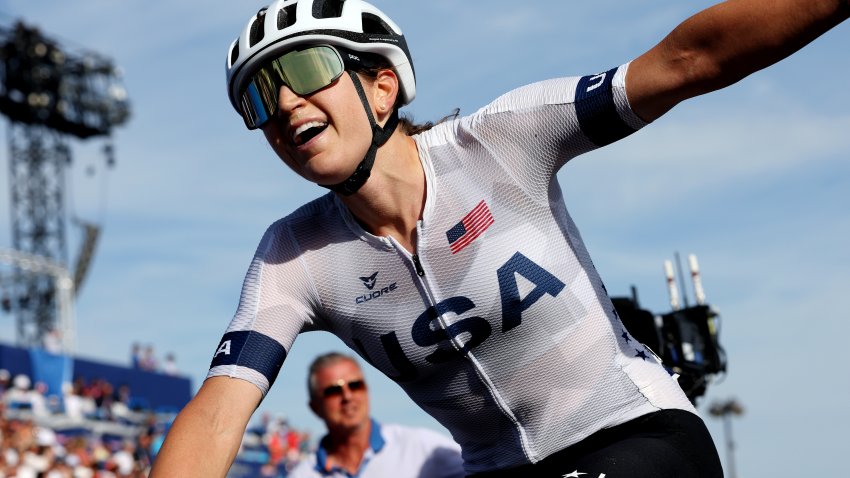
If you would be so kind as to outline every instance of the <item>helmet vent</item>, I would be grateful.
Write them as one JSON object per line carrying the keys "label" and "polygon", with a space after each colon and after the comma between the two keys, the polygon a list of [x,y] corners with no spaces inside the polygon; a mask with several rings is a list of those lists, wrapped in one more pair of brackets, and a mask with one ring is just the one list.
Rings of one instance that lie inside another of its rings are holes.
{"label": "helmet vent", "polygon": [[230,54],[230,62],[231,66],[235,63],[239,56],[239,40],[237,39],[232,48]]}
{"label": "helmet vent", "polygon": [[254,22],[252,23],[249,35],[249,47],[252,47],[262,40],[265,34],[264,29],[264,23],[266,11],[265,8],[259,11]]}
{"label": "helmet vent", "polygon": [[363,31],[364,33],[389,35],[395,33],[389,25],[378,16],[370,13],[363,13],[362,17]]}
{"label": "helmet vent", "polygon": [[285,7],[278,11],[277,24],[278,30],[282,30],[292,25],[296,22],[296,10],[297,4],[292,4]]}
{"label": "helmet vent", "polygon": [[343,6],[345,0],[318,0],[313,3],[313,17],[318,19],[331,18],[336,18],[341,17]]}

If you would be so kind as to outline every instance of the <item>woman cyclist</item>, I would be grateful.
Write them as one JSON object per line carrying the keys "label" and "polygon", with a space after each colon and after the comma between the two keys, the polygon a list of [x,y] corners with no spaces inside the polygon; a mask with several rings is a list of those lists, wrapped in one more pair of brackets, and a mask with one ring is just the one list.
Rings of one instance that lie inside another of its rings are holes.
{"label": "woman cyclist", "polygon": [[701,12],[680,25],[658,45],[631,62],[602,73],[543,81],[511,91],[468,117],[454,117],[428,129],[398,119],[398,110],[416,97],[415,75],[406,42],[398,26],[378,9],[362,0],[277,0],[253,17],[227,51],[227,95],[249,129],[261,129],[273,150],[297,174],[332,191],[273,224],[262,239],[247,273],[238,310],[214,353],[207,381],[174,423],[154,467],[152,477],[223,476],[233,460],[248,420],[275,378],[298,333],[311,330],[328,330],[401,386],[416,403],[443,424],[462,447],[466,473],[477,476],[719,477],[723,474],[712,440],[687,398],[652,353],[634,340],[620,322],[566,209],[555,174],[571,158],[629,135],[685,99],[727,86],[783,58],[848,17],[848,0],[731,0]]}

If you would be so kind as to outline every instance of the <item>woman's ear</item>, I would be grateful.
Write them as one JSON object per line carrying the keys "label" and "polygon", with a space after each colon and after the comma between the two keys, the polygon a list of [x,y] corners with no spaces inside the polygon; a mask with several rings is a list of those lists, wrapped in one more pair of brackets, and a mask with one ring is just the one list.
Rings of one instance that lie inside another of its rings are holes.
{"label": "woman's ear", "polygon": [[379,124],[383,124],[395,107],[396,99],[399,93],[399,83],[398,78],[395,72],[388,69],[378,71],[373,83],[373,105],[376,115],[376,120]]}

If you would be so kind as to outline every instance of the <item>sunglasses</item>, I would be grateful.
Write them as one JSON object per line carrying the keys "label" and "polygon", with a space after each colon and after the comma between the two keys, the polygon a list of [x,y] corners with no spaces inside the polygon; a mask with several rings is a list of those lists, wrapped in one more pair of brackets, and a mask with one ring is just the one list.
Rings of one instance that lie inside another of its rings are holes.
{"label": "sunglasses", "polygon": [[362,379],[358,379],[346,382],[341,379],[336,384],[326,387],[322,392],[322,396],[325,398],[329,398],[342,396],[344,392],[344,387],[347,387],[350,392],[364,391],[366,388],[366,382]]}
{"label": "sunglasses", "polygon": [[277,112],[280,87],[285,85],[296,94],[300,96],[308,95],[329,86],[340,77],[347,67],[355,69],[361,65],[360,58],[347,52],[343,53],[337,48],[327,45],[321,45],[290,51],[264,65],[253,75],[241,93],[240,110],[248,130],[261,127]]}

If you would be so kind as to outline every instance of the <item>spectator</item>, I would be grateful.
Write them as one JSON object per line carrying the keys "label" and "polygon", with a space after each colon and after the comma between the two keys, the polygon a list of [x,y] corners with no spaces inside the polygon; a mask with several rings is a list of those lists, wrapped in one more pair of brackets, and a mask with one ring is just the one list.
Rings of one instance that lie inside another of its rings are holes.
{"label": "spectator", "polygon": [[30,389],[31,385],[30,379],[26,375],[20,374],[15,376],[12,382],[12,388],[6,393],[4,399],[9,409],[21,409],[32,410],[33,406],[33,396]]}
{"label": "spectator", "polygon": [[75,383],[66,383],[62,385],[63,393],[63,398],[64,414],[70,419],[74,421],[82,421],[84,415],[83,412],[83,400],[81,396],[76,393],[75,387]]}
{"label": "spectator", "polygon": [[5,369],[0,369],[0,394],[5,393],[11,386],[11,375],[9,371]]}
{"label": "spectator", "polygon": [[[31,388],[31,383],[29,378],[24,375],[17,375],[14,380],[14,384],[2,397],[3,404],[5,409],[17,411],[26,411],[43,418],[49,414],[45,397],[37,390]],[[44,386],[40,386],[42,390]]]}
{"label": "spectator", "polygon": [[142,368],[142,359],[141,344],[134,342],[131,347],[131,367],[135,369]]}
{"label": "spectator", "polygon": [[115,468],[118,474],[123,476],[131,474],[133,472],[136,462],[135,458],[136,448],[136,444],[130,440],[124,440],[121,445],[119,450],[114,453],[109,460],[109,462],[115,465]]}
{"label": "spectator", "polygon": [[153,462],[154,456],[151,451],[153,441],[153,437],[150,430],[145,430],[140,435],[138,439],[138,445],[136,448],[134,456],[135,461],[139,464],[141,468],[146,470],[149,469]]}
{"label": "spectator", "polygon": [[269,430],[269,431],[264,438],[269,451],[269,460],[272,465],[277,465],[283,462],[287,455],[288,450],[285,438],[285,428],[277,428]]}
{"label": "spectator", "polygon": [[65,457],[57,457],[47,472],[45,473],[44,478],[75,478],[73,467],[66,461]]}
{"label": "spectator", "polygon": [[321,439],[318,452],[310,455],[292,470],[290,478],[357,477],[368,478],[412,478],[465,477],[459,446],[450,439],[430,430],[379,423],[370,417],[368,392],[363,373],[354,358],[336,352],[317,357],[310,367],[308,383],[311,410],[326,424],[329,433]]}
{"label": "spectator", "polygon": [[114,401],[114,389],[111,383],[103,379],[98,378],[93,381],[87,389],[87,396],[93,400],[95,408],[94,413],[97,418],[106,419],[111,419],[112,415],[112,405]]}
{"label": "spectator", "polygon": [[43,337],[43,345],[45,350],[51,354],[58,355],[63,353],[63,346],[61,334],[58,330],[54,328],[49,330]]}
{"label": "spectator", "polygon": [[95,461],[92,452],[88,446],[85,438],[81,436],[71,438],[66,444],[66,455],[68,462],[73,464],[77,468],[89,468],[94,465]]}
{"label": "spectator", "polygon": [[166,356],[163,365],[162,372],[168,375],[175,376],[179,374],[176,364],[176,359],[173,353],[169,352]]}
{"label": "spectator", "polygon": [[30,396],[31,408],[35,417],[45,417],[49,415],[51,411],[46,395],[48,388],[44,382],[35,382],[33,389],[29,391]]}
{"label": "spectator", "polygon": [[152,345],[147,345],[145,348],[141,358],[141,369],[152,372],[157,370],[157,361],[155,357],[154,350]]}

